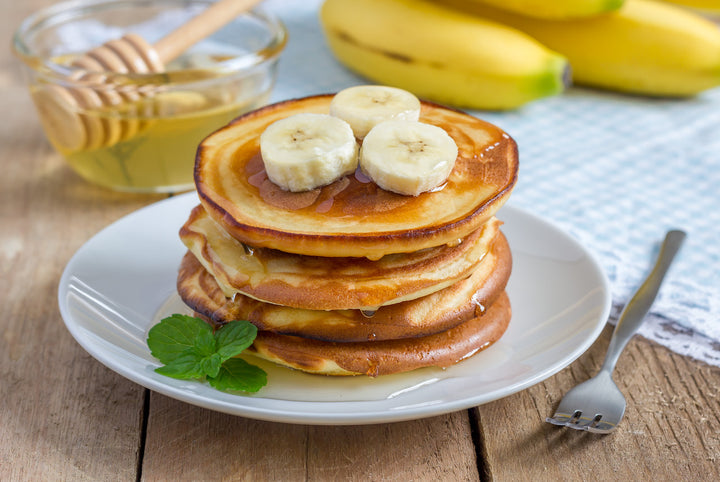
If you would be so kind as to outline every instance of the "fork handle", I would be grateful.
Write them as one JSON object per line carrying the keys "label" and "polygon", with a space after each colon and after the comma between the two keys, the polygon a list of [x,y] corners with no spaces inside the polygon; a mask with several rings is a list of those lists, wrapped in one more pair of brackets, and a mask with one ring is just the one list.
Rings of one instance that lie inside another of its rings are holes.
{"label": "fork handle", "polygon": [[624,308],[616,324],[601,371],[612,372],[623,349],[641,325],[656,297],[666,273],[686,237],[686,233],[680,230],[672,230],[667,233],[663,242],[656,262],[651,272]]}

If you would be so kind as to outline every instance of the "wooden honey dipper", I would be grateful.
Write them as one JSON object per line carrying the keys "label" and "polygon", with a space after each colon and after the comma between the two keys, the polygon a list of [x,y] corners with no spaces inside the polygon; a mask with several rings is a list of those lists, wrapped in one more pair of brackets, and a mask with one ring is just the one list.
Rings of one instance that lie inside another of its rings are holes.
{"label": "wooden honey dipper", "polygon": [[[106,81],[107,77],[102,72],[140,74],[161,73],[167,64],[193,45],[216,31],[240,14],[249,10],[262,0],[220,0],[152,45],[136,34],[127,34],[120,39],[112,40],[73,60],[71,66],[80,69],[69,79],[80,85],[71,87],[49,84],[45,85],[35,93],[41,120],[54,141],[63,149],[71,151],[109,146],[133,136],[143,128],[143,122],[139,119],[118,119],[85,115],[81,111],[137,101],[145,95],[153,95],[151,91],[129,85],[119,89]],[[83,83],[94,87],[82,87]]]}

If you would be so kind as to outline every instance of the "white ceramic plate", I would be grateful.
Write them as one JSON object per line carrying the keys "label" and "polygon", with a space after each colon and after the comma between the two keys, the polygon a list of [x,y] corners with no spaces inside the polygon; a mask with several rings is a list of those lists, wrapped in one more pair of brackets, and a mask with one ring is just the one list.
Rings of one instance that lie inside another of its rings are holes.
{"label": "white ceramic plate", "polygon": [[505,223],[503,228],[512,249],[514,264],[508,290],[514,314],[507,332],[495,345],[448,369],[422,369],[414,372],[377,378],[357,377],[340,378],[312,376],[259,362],[268,372],[268,384],[258,394],[247,396],[223,393],[202,382],[175,380],[153,372],[159,365],[145,344],[149,327],[168,314],[187,311],[175,292],[176,271],[185,249],[176,235],[198,198],[193,192],[150,205],[114,223],[89,240],[69,261],[59,284],[59,307],[67,328],[80,345],[103,364],[136,383],[176,399],[218,411],[258,419],[297,423],[330,424],[360,424],[388,422],[426,417],[468,408],[510,395],[546,379],[572,362],[592,344],[605,324],[611,305],[608,281],[594,258],[579,244],[554,226],[512,206],[504,206],[498,215]]}

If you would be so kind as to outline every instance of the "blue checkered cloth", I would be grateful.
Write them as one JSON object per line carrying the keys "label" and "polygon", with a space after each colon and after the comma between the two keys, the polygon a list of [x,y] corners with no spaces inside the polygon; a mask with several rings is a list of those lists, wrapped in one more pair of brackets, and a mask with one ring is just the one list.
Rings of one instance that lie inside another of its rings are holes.
{"label": "blue checkered cloth", "polygon": [[[510,202],[555,223],[597,255],[612,284],[615,317],[648,272],[666,230],[679,227],[689,235],[640,334],[677,351],[720,367],[720,88],[691,99],[679,100],[642,98],[573,87],[563,95],[534,102],[512,112],[470,112],[503,128],[517,141],[520,151],[520,178]],[[324,40],[318,20],[319,0],[268,0],[267,7],[277,13],[287,25],[291,38],[280,62],[278,81],[272,101],[334,91],[369,82],[351,73],[334,59]]]}

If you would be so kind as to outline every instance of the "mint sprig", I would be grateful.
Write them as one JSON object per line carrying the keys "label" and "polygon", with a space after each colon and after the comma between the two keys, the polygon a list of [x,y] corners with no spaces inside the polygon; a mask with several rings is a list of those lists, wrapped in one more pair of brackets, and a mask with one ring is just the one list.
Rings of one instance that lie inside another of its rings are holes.
{"label": "mint sprig", "polygon": [[154,370],[160,374],[179,379],[207,379],[210,385],[219,390],[228,391],[256,392],[267,383],[267,376],[264,370],[241,359],[234,358],[252,344],[257,334],[257,327],[246,321],[232,321],[214,332],[211,326],[199,318],[178,314],[174,314],[163,319],[149,331],[147,341],[152,355],[165,365]]}

